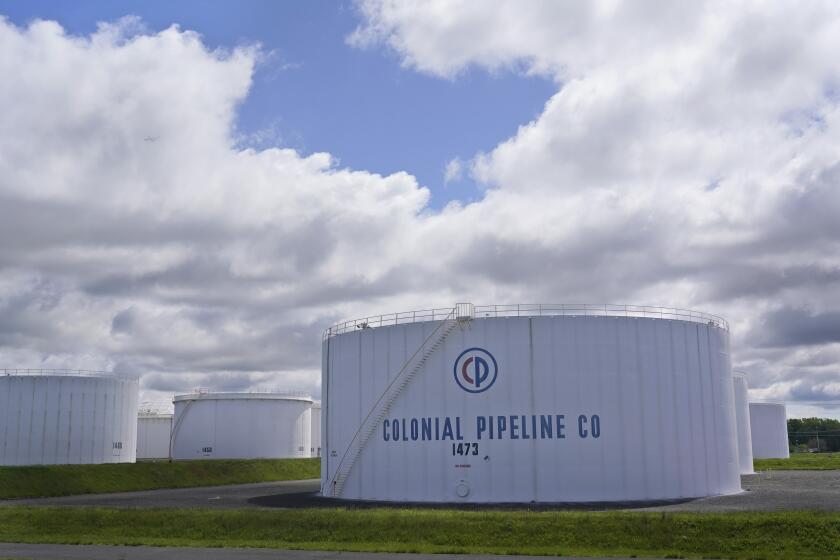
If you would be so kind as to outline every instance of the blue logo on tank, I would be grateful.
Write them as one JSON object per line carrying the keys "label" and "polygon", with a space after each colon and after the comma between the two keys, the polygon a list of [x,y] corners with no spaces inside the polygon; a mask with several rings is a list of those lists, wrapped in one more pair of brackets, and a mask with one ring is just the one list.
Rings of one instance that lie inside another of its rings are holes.
{"label": "blue logo on tank", "polygon": [[462,352],[456,360],[453,369],[456,382],[462,389],[470,393],[479,393],[487,390],[495,383],[498,373],[498,365],[492,354],[485,349],[474,347]]}

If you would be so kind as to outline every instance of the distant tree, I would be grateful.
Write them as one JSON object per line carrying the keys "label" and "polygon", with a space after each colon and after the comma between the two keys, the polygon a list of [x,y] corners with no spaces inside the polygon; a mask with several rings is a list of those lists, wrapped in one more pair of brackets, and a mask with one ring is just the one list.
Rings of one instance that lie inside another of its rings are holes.
{"label": "distant tree", "polygon": [[840,421],[833,419],[811,417],[813,418],[791,419],[787,420],[789,442],[792,450],[812,449],[824,452],[840,451]]}

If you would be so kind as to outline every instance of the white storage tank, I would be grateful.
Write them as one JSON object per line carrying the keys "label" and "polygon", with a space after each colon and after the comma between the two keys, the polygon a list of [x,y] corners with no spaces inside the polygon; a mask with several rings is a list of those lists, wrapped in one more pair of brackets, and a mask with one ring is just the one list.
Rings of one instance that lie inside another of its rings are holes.
{"label": "white storage tank", "polygon": [[170,455],[170,439],[173,415],[168,413],[148,409],[139,411],[137,423],[137,459],[168,459]]}
{"label": "white storage tank", "polygon": [[453,309],[401,313],[346,322],[327,329],[323,344],[323,423],[322,494],[348,499],[447,502],[578,502],[663,500],[740,492],[734,395],[727,322],[715,316],[683,310],[628,306],[552,305],[486,306],[458,305]]}
{"label": "white storage tank", "polygon": [[222,393],[197,392],[174,397],[174,416],[172,430],[172,459],[306,458],[311,456],[311,408],[313,401],[308,395],[301,393],[270,392],[260,393]]}
{"label": "white storage tank", "polygon": [[313,403],[311,414],[311,453],[312,457],[321,457],[321,404],[319,400]]}
{"label": "white storage tank", "polygon": [[750,425],[750,416],[747,379],[745,373],[736,371],[733,374],[737,430],[740,474],[754,474],[751,430]]}
{"label": "white storage tank", "polygon": [[788,434],[787,429],[786,407],[784,403],[770,402],[750,402],[749,406],[752,448],[753,457],[761,459],[766,458],[789,458]]}
{"label": "white storage tank", "polygon": [[137,379],[106,372],[71,370],[6,370],[0,370],[0,465],[83,464],[134,462],[136,449],[138,384]]}

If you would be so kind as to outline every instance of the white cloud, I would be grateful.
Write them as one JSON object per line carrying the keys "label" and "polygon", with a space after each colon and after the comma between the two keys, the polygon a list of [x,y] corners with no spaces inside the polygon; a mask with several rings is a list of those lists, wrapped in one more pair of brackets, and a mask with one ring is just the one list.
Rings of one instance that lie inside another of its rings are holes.
{"label": "white cloud", "polygon": [[[483,253],[469,268],[517,288],[529,280],[541,297],[614,299],[706,308],[734,320],[734,360],[750,372],[752,383],[761,391],[800,399],[791,382],[819,390],[821,375],[840,376],[840,360],[819,368],[796,358],[813,333],[814,317],[827,321],[837,309],[840,230],[827,216],[840,208],[840,160],[835,149],[840,139],[840,69],[833,61],[840,46],[840,7],[829,2],[807,4],[691,2],[622,4],[611,2],[406,2],[371,0],[360,4],[365,20],[350,41],[366,47],[383,44],[396,51],[408,67],[450,79],[472,66],[547,74],[554,78],[559,87],[541,115],[488,153],[477,154],[471,174],[492,189],[481,203],[465,210],[459,220],[480,213],[484,224],[458,258]],[[758,340],[779,332],[786,350],[769,349]],[[782,328],[768,323],[804,314],[813,317]],[[829,351],[840,341],[823,338],[814,342]]]}
{"label": "white cloud", "polygon": [[[248,93],[258,48],[210,52],[197,34],[176,28],[145,34],[131,21],[105,26],[90,37],[68,36],[56,23],[36,22],[23,29],[0,22],[0,75],[15,77],[0,83],[0,118],[0,358],[6,366],[112,367],[144,374],[144,388],[152,397],[200,385],[233,388],[274,385],[317,390],[321,328],[341,318],[453,303],[603,301],[695,307],[729,317],[733,325],[733,354],[756,390],[811,402],[836,397],[840,342],[830,337],[840,295],[838,113],[840,22],[833,4],[721,6],[697,3],[660,5],[595,3],[370,2],[362,6],[367,22],[350,40],[355,45],[389,44],[411,68],[453,79],[471,65],[554,76],[559,88],[540,116],[486,153],[447,166],[453,177],[466,171],[488,186],[481,201],[433,211],[426,206],[429,194],[407,171],[388,176],[341,168],[330,154],[303,156],[289,148],[241,149],[233,129],[237,107]],[[825,328],[806,328],[811,317]]]}
{"label": "white cloud", "polygon": [[328,323],[359,309],[358,299],[393,297],[410,281],[411,257],[403,250],[419,224],[429,194],[406,172],[388,176],[337,168],[329,154],[302,155],[284,149],[236,149],[233,126],[236,108],[248,92],[258,50],[208,51],[197,34],[173,27],[156,34],[138,34],[134,19],[104,26],[90,37],[69,36],[54,22],[35,22],[23,30],[0,20],[0,74],[11,78],[0,83],[0,105],[13,109],[0,113],[0,325],[0,359],[5,367],[115,368],[144,374],[146,389],[195,386],[191,377],[224,372],[235,386],[292,384],[317,391],[320,330]]}

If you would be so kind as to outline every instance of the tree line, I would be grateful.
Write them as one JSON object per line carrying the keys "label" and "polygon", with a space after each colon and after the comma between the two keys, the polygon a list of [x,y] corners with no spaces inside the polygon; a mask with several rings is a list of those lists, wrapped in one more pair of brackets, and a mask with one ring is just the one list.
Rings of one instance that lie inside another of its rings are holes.
{"label": "tree line", "polygon": [[814,418],[791,419],[787,420],[788,435],[791,452],[831,452],[840,451],[840,421],[833,419],[812,417]]}

